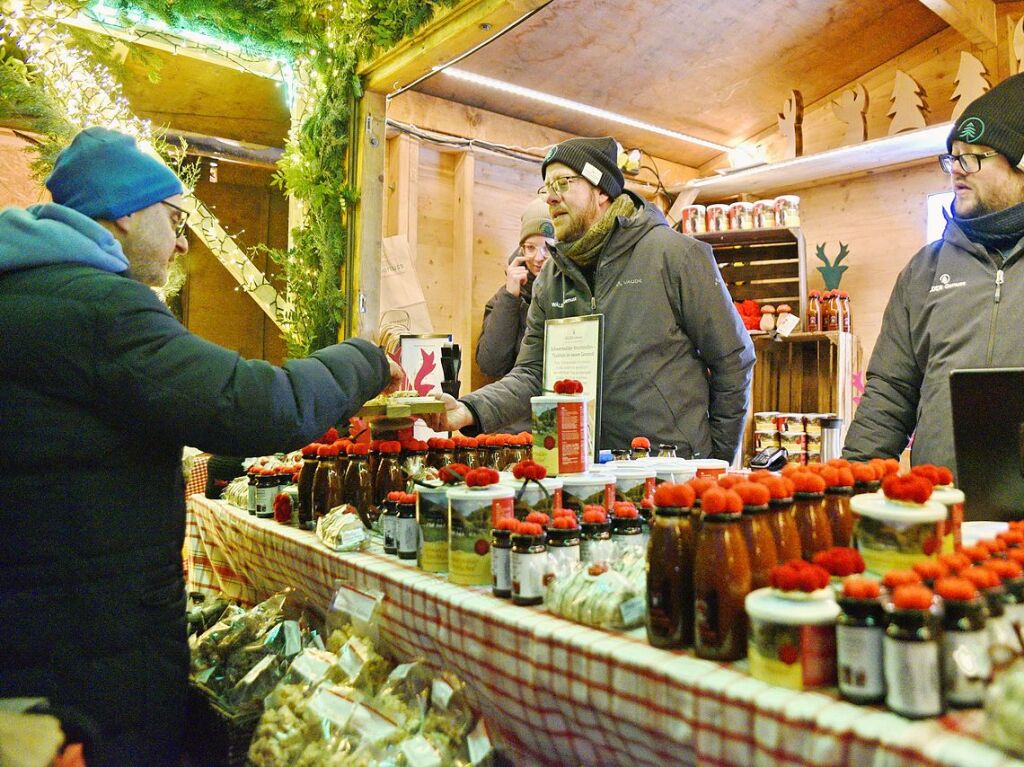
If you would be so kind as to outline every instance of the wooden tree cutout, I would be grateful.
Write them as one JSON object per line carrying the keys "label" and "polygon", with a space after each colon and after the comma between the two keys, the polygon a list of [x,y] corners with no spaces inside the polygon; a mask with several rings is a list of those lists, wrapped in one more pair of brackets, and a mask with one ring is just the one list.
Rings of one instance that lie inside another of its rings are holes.
{"label": "wooden tree cutout", "polygon": [[833,113],[841,121],[847,125],[847,130],[840,145],[856,144],[864,141],[866,137],[866,123],[865,114],[868,103],[867,93],[863,85],[859,83],[851,90],[844,91],[840,98],[832,104]]}
{"label": "wooden tree cutout", "polygon": [[962,51],[959,68],[955,78],[957,85],[950,100],[957,100],[951,116],[954,121],[961,115],[968,105],[992,87],[985,77],[986,71],[984,64],[971,54]]}
{"label": "wooden tree cutout", "polygon": [[1012,46],[1016,63],[1016,72],[1021,73],[1024,68],[1024,16],[1022,16],[1015,25],[1012,40]]}
{"label": "wooden tree cutout", "polygon": [[926,124],[924,114],[926,107],[922,99],[925,94],[915,80],[901,70],[896,70],[892,99],[892,107],[887,114],[893,117],[887,134],[894,135],[903,131],[924,128]]}
{"label": "wooden tree cutout", "polygon": [[784,140],[784,154],[783,159],[791,159],[802,155],[802,125],[803,105],[801,92],[792,89],[790,97],[784,103],[782,112],[778,114],[778,125],[780,133]]}

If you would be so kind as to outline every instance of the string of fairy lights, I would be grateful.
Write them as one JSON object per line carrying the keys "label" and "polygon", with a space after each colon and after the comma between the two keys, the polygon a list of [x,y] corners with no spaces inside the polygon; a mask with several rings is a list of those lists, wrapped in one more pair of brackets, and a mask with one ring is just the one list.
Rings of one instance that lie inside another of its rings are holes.
{"label": "string of fairy lights", "polygon": [[70,35],[59,26],[79,10],[74,5],[40,1],[4,0],[0,5],[0,42],[10,42],[22,53],[25,63],[39,79],[60,115],[66,120],[67,132],[65,143],[81,129],[94,125],[102,125],[134,137],[142,150],[161,156],[182,175],[187,188],[183,206],[189,213],[189,226],[194,234],[228,270],[239,284],[237,290],[247,292],[278,326],[285,330],[293,307],[235,242],[216,217],[192,192],[196,172],[185,161],[186,145],[171,145],[162,140],[150,122],[134,115],[120,85],[108,69],[73,44]]}

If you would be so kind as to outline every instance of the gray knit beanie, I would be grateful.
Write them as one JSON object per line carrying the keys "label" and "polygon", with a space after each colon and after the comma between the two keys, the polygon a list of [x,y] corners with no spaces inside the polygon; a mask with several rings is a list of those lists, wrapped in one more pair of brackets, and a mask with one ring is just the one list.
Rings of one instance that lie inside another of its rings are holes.
{"label": "gray knit beanie", "polygon": [[556,145],[549,150],[542,164],[541,172],[542,179],[548,165],[556,162],[561,163],[574,170],[594,186],[602,190],[613,200],[623,193],[624,177],[617,164],[618,149],[615,140],[609,136],[598,138],[576,138],[565,141]]}
{"label": "gray knit beanie", "polygon": [[521,216],[520,245],[529,237],[539,235],[549,239],[555,239],[554,229],[545,197],[536,197],[528,205]]}
{"label": "gray knit beanie", "polygon": [[953,141],[989,146],[1006,157],[1012,166],[1023,167],[1024,155],[1024,73],[1007,78],[969,104],[956,122],[947,140],[947,149],[952,150]]}

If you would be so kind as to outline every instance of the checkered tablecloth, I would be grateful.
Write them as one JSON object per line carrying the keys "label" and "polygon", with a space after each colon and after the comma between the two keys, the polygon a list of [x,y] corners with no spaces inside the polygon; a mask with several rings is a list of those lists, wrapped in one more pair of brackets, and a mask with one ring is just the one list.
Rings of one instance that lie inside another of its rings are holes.
{"label": "checkered tablecloth", "polygon": [[188,556],[205,559],[204,583],[252,603],[290,585],[314,604],[328,606],[336,578],[358,589],[385,593],[380,636],[401,660],[422,656],[434,664],[455,669],[471,688],[494,736],[527,764],[644,766],[697,765],[704,767],[837,767],[841,765],[954,767],[1024,767],[1024,763],[980,742],[983,714],[977,710],[914,723],[879,709],[848,704],[829,692],[797,692],[756,681],[743,672],[744,664],[724,665],[650,647],[639,632],[621,634],[588,628],[557,618],[538,608],[520,608],[492,596],[484,589],[463,588],[378,553],[331,553],[312,534],[253,517],[229,504],[194,495],[190,500]]}

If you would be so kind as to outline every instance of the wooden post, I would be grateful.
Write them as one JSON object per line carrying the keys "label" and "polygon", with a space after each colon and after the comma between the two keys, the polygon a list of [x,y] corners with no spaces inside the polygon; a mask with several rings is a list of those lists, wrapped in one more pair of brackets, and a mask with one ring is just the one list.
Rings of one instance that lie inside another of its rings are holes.
{"label": "wooden post", "polygon": [[992,0],[920,0],[923,4],[961,34],[972,44],[981,49],[991,48],[997,44],[996,4]]}
{"label": "wooden post", "polygon": [[461,381],[472,382],[475,364],[472,342],[472,335],[474,319],[472,308],[474,221],[473,198],[475,175],[475,157],[468,151],[457,156],[454,167],[452,289],[454,295],[452,326],[453,340],[461,345],[463,364]]}
{"label": "wooden post", "polygon": [[420,141],[412,136],[400,135],[388,141],[387,170],[386,178],[389,179],[386,235],[391,236],[404,236],[409,246],[409,250],[414,263],[417,257],[418,217],[418,177]]}
{"label": "wooden post", "polygon": [[359,191],[360,197],[349,218],[349,234],[347,242],[347,265],[342,274],[342,289],[347,299],[347,304],[339,334],[341,338],[357,336],[369,339],[379,323],[380,267],[384,202],[385,127],[386,101],[383,93],[366,91],[354,111],[350,135],[349,154],[351,169],[350,175]]}

